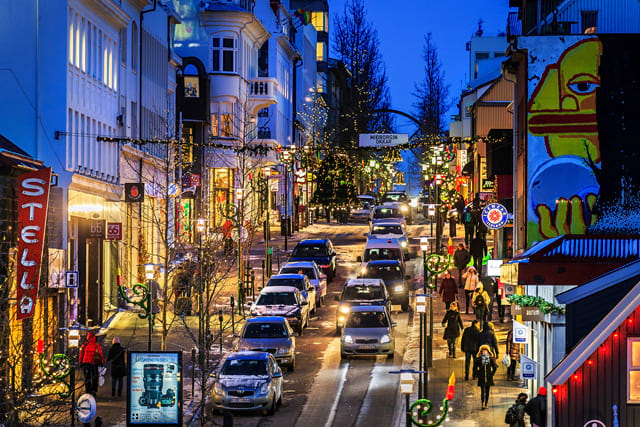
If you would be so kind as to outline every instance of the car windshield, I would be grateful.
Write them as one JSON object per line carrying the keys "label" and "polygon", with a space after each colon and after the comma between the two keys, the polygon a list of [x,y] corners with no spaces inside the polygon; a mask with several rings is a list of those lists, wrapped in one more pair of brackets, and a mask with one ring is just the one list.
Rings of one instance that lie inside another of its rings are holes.
{"label": "car windshield", "polygon": [[361,311],[356,312],[351,312],[351,313],[346,323],[346,328],[374,328],[387,327],[389,326],[387,318],[382,311]]}
{"label": "car windshield", "polygon": [[357,285],[355,286],[347,286],[344,291],[343,296],[343,300],[375,300],[384,299],[384,295],[382,289],[378,286]]}
{"label": "car windshield", "polygon": [[297,304],[295,296],[292,292],[279,292],[275,293],[267,293],[260,295],[255,305],[286,305],[291,306]]}
{"label": "car windshield", "polygon": [[239,359],[234,359],[232,360],[227,360],[224,365],[221,371],[221,375],[267,375],[267,366],[265,360]]}
{"label": "car windshield", "polygon": [[403,216],[401,212],[398,209],[394,208],[379,208],[375,210],[374,217],[375,219],[388,218],[402,218]]}
{"label": "car windshield", "polygon": [[288,334],[286,329],[283,323],[248,323],[245,329],[243,334],[243,338],[287,338]]}
{"label": "car windshield", "polygon": [[271,278],[268,282],[266,286],[268,287],[273,286],[287,286],[294,287],[300,290],[305,290],[304,283],[304,279],[290,278]]}
{"label": "car windshield", "polygon": [[384,234],[389,234],[402,235],[403,233],[401,226],[397,225],[398,226],[394,225],[395,226],[373,226],[371,234],[377,235]]}
{"label": "car windshield", "polygon": [[328,252],[326,246],[322,245],[297,245],[292,253],[292,257],[302,258],[309,257],[324,257],[328,256]]}
{"label": "car windshield", "polygon": [[396,265],[368,265],[365,275],[366,278],[376,278],[383,279],[385,282],[389,280],[398,280],[403,278],[402,271],[400,267]]}
{"label": "car windshield", "polygon": [[280,274],[301,274],[305,275],[310,279],[316,279],[315,271],[313,268],[309,267],[286,267],[281,270]]}
{"label": "car windshield", "polygon": [[369,248],[365,250],[364,257],[364,261],[367,262],[371,260],[396,260],[400,259],[400,250],[397,248]]}
{"label": "car windshield", "polygon": [[383,202],[399,202],[406,201],[407,199],[406,195],[402,193],[388,193],[382,198]]}

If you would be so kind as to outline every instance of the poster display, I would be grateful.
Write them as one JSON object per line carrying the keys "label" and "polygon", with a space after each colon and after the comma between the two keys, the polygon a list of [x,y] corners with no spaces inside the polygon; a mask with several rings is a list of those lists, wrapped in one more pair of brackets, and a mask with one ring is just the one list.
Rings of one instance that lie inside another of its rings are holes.
{"label": "poster display", "polygon": [[182,426],[182,399],[181,352],[133,352],[129,352],[128,376],[127,425]]}

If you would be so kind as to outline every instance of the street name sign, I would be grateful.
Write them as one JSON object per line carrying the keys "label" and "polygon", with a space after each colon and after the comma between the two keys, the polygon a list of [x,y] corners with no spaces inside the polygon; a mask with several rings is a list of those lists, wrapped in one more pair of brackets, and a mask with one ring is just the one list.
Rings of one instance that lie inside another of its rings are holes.
{"label": "street name sign", "polygon": [[359,147],[378,147],[380,148],[391,147],[408,143],[408,134],[379,134],[359,134]]}

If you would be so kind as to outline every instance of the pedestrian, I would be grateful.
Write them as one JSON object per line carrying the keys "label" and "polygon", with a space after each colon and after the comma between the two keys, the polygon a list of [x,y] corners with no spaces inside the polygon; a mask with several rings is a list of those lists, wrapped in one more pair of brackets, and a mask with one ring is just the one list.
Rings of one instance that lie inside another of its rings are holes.
{"label": "pedestrian", "polygon": [[543,386],[539,388],[537,396],[529,401],[525,406],[525,412],[529,415],[532,427],[546,427],[546,398],[547,392],[546,388]]}
{"label": "pedestrian", "polygon": [[487,302],[487,320],[492,322],[493,303],[495,300],[495,290],[493,284],[494,281],[492,277],[485,277],[480,279],[481,284],[482,283],[484,290],[487,294],[489,299]]}
{"label": "pedestrian", "polygon": [[492,322],[486,322],[479,337],[479,346],[485,345],[489,346],[493,352],[493,356],[497,359],[498,358],[499,350],[496,337],[495,332],[494,326]]}
{"label": "pedestrian", "polygon": [[442,299],[445,304],[446,311],[450,309],[450,304],[456,300],[458,292],[455,280],[451,276],[450,272],[447,271],[444,278],[442,279],[440,287],[440,294],[442,295]]}
{"label": "pedestrian", "polygon": [[468,380],[469,370],[471,363],[473,363],[473,367],[471,371],[473,380],[475,377],[475,357],[479,349],[480,331],[478,326],[478,322],[474,320],[471,325],[464,329],[461,341],[461,349],[465,354],[465,381]]}
{"label": "pedestrian", "polygon": [[464,210],[463,217],[463,223],[465,230],[465,246],[469,246],[474,234],[474,226],[473,219],[471,209],[468,205]]}
{"label": "pedestrian", "polygon": [[456,226],[457,216],[456,212],[452,211],[448,213],[449,227],[449,236],[452,237],[456,237]]}
{"label": "pedestrian", "polygon": [[479,279],[476,271],[474,267],[469,267],[466,272],[462,276],[465,281],[464,289],[465,293],[465,298],[466,304],[465,309],[465,313],[469,315],[469,310],[471,302],[471,297],[479,282]]}
{"label": "pedestrian", "polygon": [[525,406],[527,403],[528,395],[525,393],[520,393],[514,403],[507,411],[505,418],[505,423],[512,427],[525,427],[524,415],[525,413]]}
{"label": "pedestrian", "polygon": [[488,406],[488,402],[490,391],[490,387],[495,385],[494,384],[493,378],[498,366],[489,346],[485,345],[481,345],[477,354],[475,369],[477,380],[477,384],[481,391],[481,397],[482,409],[486,409]]}
{"label": "pedestrian", "polygon": [[466,249],[464,243],[459,243],[458,246],[454,252],[453,256],[454,266],[458,269],[459,277],[459,285],[461,289],[463,285],[462,277],[463,271],[467,266],[471,258],[470,253]]}
{"label": "pedestrian", "polygon": [[515,372],[517,364],[520,360],[520,344],[513,342],[513,327],[507,334],[506,348],[506,352],[510,358],[510,363],[507,369],[507,381],[515,381]]}
{"label": "pedestrian", "polygon": [[479,322],[479,327],[482,329],[487,320],[488,306],[489,298],[487,294],[483,289],[482,283],[479,283],[472,295],[471,300],[471,304],[473,308],[473,312],[477,321]]}
{"label": "pedestrian", "polygon": [[458,217],[458,221],[459,223],[463,223],[463,218],[465,206],[465,202],[464,198],[460,195],[458,195],[458,197],[455,203],[455,206]]}
{"label": "pedestrian", "polygon": [[504,307],[502,304],[502,292],[503,290],[497,278],[490,278],[485,289],[491,289],[490,297],[492,298],[492,302],[489,311],[489,316],[488,320],[492,322],[493,301],[495,301],[496,305],[497,312],[500,323],[504,323],[504,316],[505,312]]}
{"label": "pedestrian", "polygon": [[482,236],[478,234],[471,242],[469,246],[470,250],[469,251],[474,261],[474,265],[480,277],[482,276],[482,263],[484,256],[488,253],[487,249],[486,240]]}
{"label": "pedestrian", "polygon": [[99,373],[98,368],[104,365],[104,358],[102,349],[96,338],[95,333],[90,331],[87,335],[85,343],[81,347],[79,355],[79,361],[84,373],[84,378],[85,392],[96,396],[99,382]]}
{"label": "pedestrian", "polygon": [[111,362],[111,378],[112,390],[111,394],[114,398],[116,394],[116,384],[117,386],[117,396],[121,397],[123,386],[123,377],[125,377],[127,373],[126,366],[126,350],[121,346],[119,337],[114,337],[112,341],[112,346],[109,350],[107,357],[107,362]]}
{"label": "pedestrian", "polygon": [[458,305],[456,301],[452,302],[443,319],[441,324],[445,328],[444,333],[444,337],[447,341],[449,352],[448,357],[455,358],[455,347],[457,339],[460,335],[460,332],[463,328],[463,324],[458,309]]}

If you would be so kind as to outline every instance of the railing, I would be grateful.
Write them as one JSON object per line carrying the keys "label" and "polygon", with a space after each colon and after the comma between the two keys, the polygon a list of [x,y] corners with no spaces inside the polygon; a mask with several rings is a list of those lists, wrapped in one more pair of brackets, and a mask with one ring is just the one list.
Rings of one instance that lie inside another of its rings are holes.
{"label": "railing", "polygon": [[271,129],[269,128],[262,128],[258,129],[258,139],[271,139]]}
{"label": "railing", "polygon": [[250,81],[250,96],[257,96],[264,97],[275,96],[275,85],[273,79],[269,78],[257,78]]}

